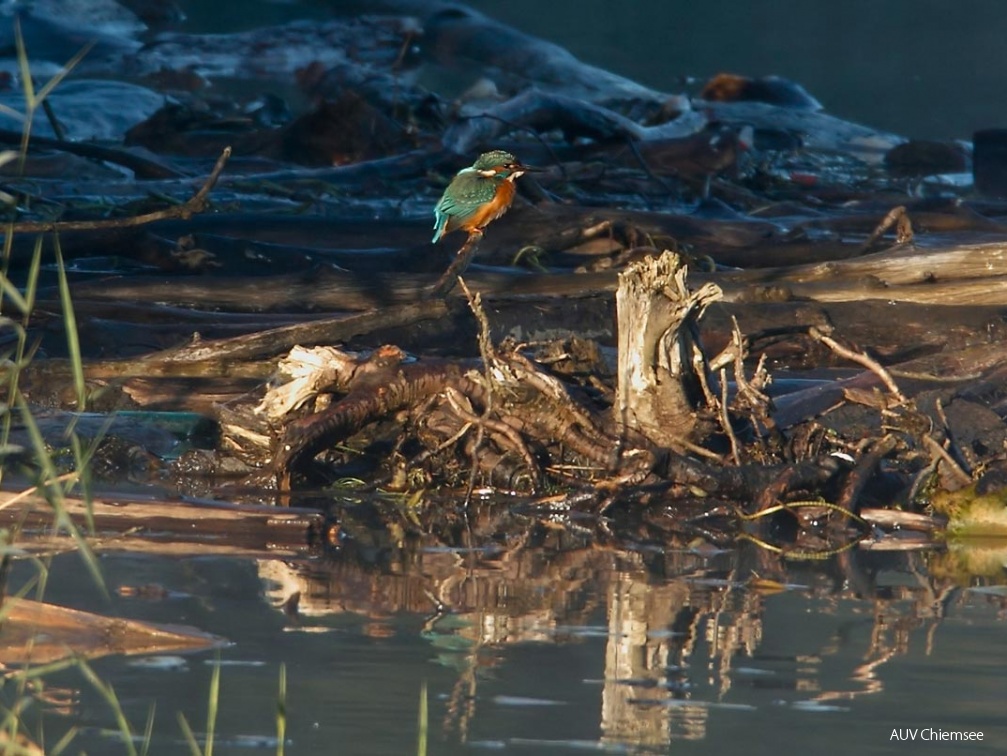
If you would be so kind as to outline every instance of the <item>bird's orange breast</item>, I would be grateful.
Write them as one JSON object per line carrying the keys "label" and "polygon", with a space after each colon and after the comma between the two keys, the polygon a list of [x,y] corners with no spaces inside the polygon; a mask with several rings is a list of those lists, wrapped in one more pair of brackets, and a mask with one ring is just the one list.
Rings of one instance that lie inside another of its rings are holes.
{"label": "bird's orange breast", "polygon": [[462,222],[462,228],[468,231],[482,228],[505,213],[513,201],[516,191],[514,183],[508,179],[499,183],[493,199],[481,206]]}

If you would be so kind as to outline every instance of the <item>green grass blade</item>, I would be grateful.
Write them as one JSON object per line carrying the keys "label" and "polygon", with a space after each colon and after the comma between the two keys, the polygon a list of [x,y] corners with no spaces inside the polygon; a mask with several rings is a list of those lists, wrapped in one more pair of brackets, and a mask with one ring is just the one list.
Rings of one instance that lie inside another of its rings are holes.
{"label": "green grass blade", "polygon": [[14,396],[14,404],[20,412],[21,418],[35,452],[35,460],[41,471],[39,489],[40,494],[49,489],[59,490],[59,499],[62,499],[62,490],[48,484],[56,479],[58,474],[53,462],[48,453],[46,443],[22,394],[19,390]]}
{"label": "green grass blade", "polygon": [[97,442],[103,434],[99,434],[98,439],[85,450],[82,446],[79,436],[75,432],[69,437],[75,461],[75,468],[79,473],[76,480],[71,482],[67,489],[68,493],[77,482],[80,486],[80,493],[85,503],[86,533],[93,535],[95,531],[93,504],[93,495],[91,483],[90,469],[89,465],[97,446]]}
{"label": "green grass blade", "polygon": [[29,753],[27,749],[20,746],[17,737],[21,729],[21,712],[26,706],[28,701],[21,699],[15,704],[14,708],[6,711],[6,715],[0,727],[0,731],[6,732],[5,741],[4,756],[9,753],[13,756]]}
{"label": "green grass blade", "polygon": [[30,667],[10,673],[12,679],[20,681],[45,677],[47,675],[53,674],[78,666],[78,659],[69,657],[44,664]]}
{"label": "green grass blade", "polygon": [[96,557],[79,530],[74,524],[66,511],[62,486],[55,482],[58,476],[52,461],[48,455],[45,442],[38,427],[33,418],[22,394],[18,391],[15,395],[15,402],[34,449],[37,463],[41,469],[39,492],[46,497],[52,507],[57,530],[62,529],[70,535],[78,549],[80,555],[103,596],[110,598]]}
{"label": "green grass blade", "polygon": [[9,280],[5,275],[0,275],[0,291],[11,300],[15,308],[23,315],[28,315],[30,311],[28,303],[17,289]]}
{"label": "green grass blade", "polygon": [[119,733],[130,756],[138,756],[134,742],[131,728],[120,703],[111,685],[102,681],[84,659],[77,659],[77,665],[84,676],[92,686],[106,702],[112,710],[119,728]]}
{"label": "green grass blade", "polygon": [[417,756],[426,756],[427,752],[428,728],[428,708],[427,685],[425,680],[421,685],[418,720],[418,729]]}
{"label": "green grass blade", "polygon": [[54,234],[53,240],[57,266],[59,291],[67,342],[68,350],[77,398],[77,410],[83,412],[86,408],[86,387],[83,369],[82,356],[76,319],[74,311],[59,238],[58,234]]}
{"label": "green grass blade", "polygon": [[150,707],[145,728],[139,756],[147,756],[153,736],[153,728],[156,709],[156,700]]}
{"label": "green grass blade", "polygon": [[25,113],[21,115],[13,111],[23,122],[20,149],[20,164],[22,168],[27,154],[33,118],[35,111],[91,50],[95,42],[89,43],[76,53],[40,90],[36,91],[31,72],[29,57],[22,32],[19,18],[15,16],[14,25],[16,54],[25,102]]}
{"label": "green grass blade", "polygon": [[33,556],[32,561],[36,570],[37,590],[36,594],[37,600],[41,601],[44,597],[50,574],[49,569],[50,559],[43,560]]}
{"label": "green grass blade", "polygon": [[43,102],[46,98],[81,61],[90,51],[94,45],[93,41],[87,44],[82,48],[41,88],[35,96],[34,102],[36,107]]}
{"label": "green grass blade", "polygon": [[36,240],[33,250],[32,260],[29,269],[25,287],[25,300],[28,306],[25,316],[29,317],[34,307],[38,288],[39,275],[41,268],[43,248],[43,236],[39,235]]}
{"label": "green grass blade", "polygon": [[37,290],[39,273],[41,268],[42,246],[42,239],[40,235],[36,240],[32,261],[29,270],[24,295],[11,283],[5,274],[0,274],[0,291],[11,300],[22,316],[26,323],[33,309]]}
{"label": "green grass blade", "polygon": [[12,594],[6,595],[2,607],[0,607],[0,623],[4,622],[16,604],[18,599],[24,598],[38,582],[38,574],[27,580],[19,589],[16,593]]}
{"label": "green grass blade", "polygon": [[216,721],[218,712],[220,684],[221,670],[219,654],[218,654],[211,679],[208,705],[204,756],[212,756],[214,743]]}
{"label": "green grass blade", "polygon": [[27,156],[30,137],[35,107],[35,92],[26,48],[22,32],[19,18],[15,17],[14,29],[15,33],[15,48],[25,101],[25,112],[22,127],[21,141],[19,147],[19,174],[22,174]]}
{"label": "green grass blade", "polygon": [[[6,280],[10,266],[13,247],[13,238],[12,223],[6,223],[3,241],[3,249],[2,268],[0,268],[0,280]],[[0,289],[0,311],[4,311],[3,304],[4,291]]]}
{"label": "green grass blade", "polygon": [[284,756],[286,735],[287,685],[287,673],[285,663],[281,663],[279,674],[279,685],[277,707],[277,756]]}
{"label": "green grass blade", "polygon": [[35,94],[27,51],[23,36],[19,17],[15,15],[14,24],[15,47],[20,76],[27,108],[29,112],[35,108]]}
{"label": "green grass blade", "polygon": [[58,742],[50,749],[46,752],[51,756],[58,756],[65,751],[76,736],[78,732],[78,727],[75,725],[70,728]]}
{"label": "green grass blade", "polygon": [[24,165],[26,160],[35,112],[51,93],[80,62],[93,46],[93,42],[86,45],[73,56],[40,90],[36,91],[32,76],[28,53],[22,32],[19,18],[15,16],[14,25],[16,54],[25,103],[25,113],[19,116],[22,121],[21,140],[19,150],[19,172],[23,172]]}
{"label": "green grass blade", "polygon": [[186,718],[183,713],[179,712],[178,717],[179,724],[190,750],[190,753],[194,756],[204,756],[198,743]]}

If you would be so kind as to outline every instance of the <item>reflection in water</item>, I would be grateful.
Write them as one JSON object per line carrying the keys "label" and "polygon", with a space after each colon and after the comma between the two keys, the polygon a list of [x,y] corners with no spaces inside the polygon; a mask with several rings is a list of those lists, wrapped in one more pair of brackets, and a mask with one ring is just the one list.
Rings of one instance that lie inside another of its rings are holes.
{"label": "reflection in water", "polygon": [[[712,708],[755,709],[744,703],[746,689],[776,690],[781,705],[812,711],[846,711],[851,700],[884,692],[879,669],[893,658],[910,652],[910,639],[923,637],[926,655],[934,652],[934,633],[951,604],[978,598],[959,588],[953,573],[927,563],[950,558],[945,554],[852,552],[823,563],[789,563],[752,548],[706,556],[687,550],[666,553],[605,548],[588,538],[550,530],[494,550],[448,548],[428,535],[406,546],[347,550],[322,563],[259,562],[259,575],[266,582],[268,600],[278,608],[299,593],[299,623],[306,628],[335,623],[341,614],[367,618],[366,632],[379,637],[393,633],[392,618],[405,612],[427,616],[422,633],[440,663],[457,671],[456,683],[447,698],[443,732],[465,743],[487,700],[478,690],[487,673],[507,666],[510,649],[520,644],[574,644],[595,636],[605,636],[604,679],[599,681],[600,745],[655,749],[677,740],[704,740]],[[858,653],[849,615],[870,626],[869,644]],[[996,603],[1002,615],[1007,602],[1001,593],[980,598]],[[813,615],[809,621],[793,622],[794,615]]]}

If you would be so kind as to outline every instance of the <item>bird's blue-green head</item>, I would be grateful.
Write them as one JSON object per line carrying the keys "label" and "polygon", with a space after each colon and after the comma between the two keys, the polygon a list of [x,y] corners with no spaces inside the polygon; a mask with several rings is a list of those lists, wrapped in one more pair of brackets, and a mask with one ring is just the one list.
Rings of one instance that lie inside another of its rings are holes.
{"label": "bird's blue-green head", "polygon": [[513,154],[502,150],[495,150],[481,154],[472,166],[472,170],[487,178],[516,178],[529,170],[519,162]]}

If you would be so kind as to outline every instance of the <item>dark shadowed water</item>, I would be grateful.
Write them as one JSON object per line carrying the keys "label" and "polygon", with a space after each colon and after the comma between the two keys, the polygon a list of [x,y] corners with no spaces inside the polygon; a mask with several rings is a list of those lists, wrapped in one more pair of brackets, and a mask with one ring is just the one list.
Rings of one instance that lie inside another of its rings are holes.
{"label": "dark shadowed water", "polygon": [[471,5],[526,31],[556,41],[584,59],[660,89],[675,91],[684,77],[704,78],[722,71],[758,76],[773,74],[789,77],[803,84],[833,114],[907,136],[933,138],[969,138],[976,129],[1007,125],[1007,71],[1002,50],[1007,29],[1007,5],[995,0],[972,0],[961,4],[938,0],[762,0],[758,2],[658,0],[566,0],[549,4],[534,0],[474,0]]}

